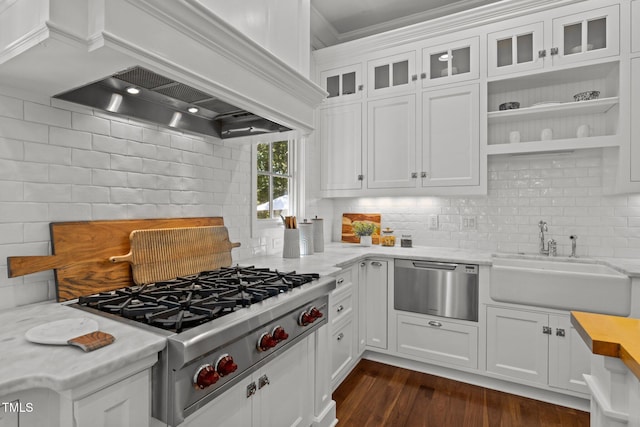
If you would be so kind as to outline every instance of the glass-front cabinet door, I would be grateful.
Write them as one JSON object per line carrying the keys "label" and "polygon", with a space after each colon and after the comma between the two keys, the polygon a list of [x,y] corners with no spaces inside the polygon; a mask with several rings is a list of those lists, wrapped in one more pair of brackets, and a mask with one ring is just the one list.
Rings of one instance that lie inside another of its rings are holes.
{"label": "glass-front cabinet door", "polygon": [[451,83],[479,78],[479,60],[478,56],[479,42],[479,38],[475,37],[446,44],[424,48],[422,51],[422,71],[420,77],[422,81],[422,86],[427,87],[435,85]]}
{"label": "glass-front cabinet door", "polygon": [[368,88],[368,96],[378,96],[393,93],[397,93],[414,89],[417,78],[415,71],[415,51],[411,51],[381,58],[369,61],[367,66]]}
{"label": "glass-front cabinet door", "polygon": [[361,64],[348,66],[327,70],[320,73],[320,81],[323,87],[328,93],[327,99],[335,101],[340,100],[345,100],[360,99],[363,88],[362,81],[362,69]]}
{"label": "glass-front cabinet door", "polygon": [[543,22],[537,22],[528,25],[492,33],[488,34],[487,38],[488,42],[488,76],[498,76],[512,73],[539,69],[544,66],[544,26]]}
{"label": "glass-front cabinet door", "polygon": [[611,56],[619,54],[619,5],[596,9],[553,19],[553,41],[550,53],[554,65],[559,65]]}

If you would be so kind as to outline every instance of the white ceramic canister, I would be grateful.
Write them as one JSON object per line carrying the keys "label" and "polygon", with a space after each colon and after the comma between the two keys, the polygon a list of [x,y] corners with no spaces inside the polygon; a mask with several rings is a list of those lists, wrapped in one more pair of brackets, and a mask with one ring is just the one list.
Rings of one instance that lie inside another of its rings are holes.
{"label": "white ceramic canister", "polygon": [[319,218],[317,216],[312,219],[314,234],[313,232],[314,251],[319,253],[324,251],[323,219]]}
{"label": "white ceramic canister", "polygon": [[300,232],[300,255],[312,255],[314,252],[314,239],[313,241],[314,233],[314,223],[308,222],[305,218],[304,222],[298,224]]}
{"label": "white ceramic canister", "polygon": [[543,141],[547,141],[552,140],[553,136],[553,132],[552,129],[548,128],[546,128],[541,131],[541,140]]}
{"label": "white ceramic canister", "polygon": [[300,258],[300,236],[299,229],[288,228],[284,230],[283,254],[283,258]]}
{"label": "white ceramic canister", "polygon": [[519,131],[511,131],[509,134],[509,139],[510,143],[519,143],[521,139],[521,136]]}

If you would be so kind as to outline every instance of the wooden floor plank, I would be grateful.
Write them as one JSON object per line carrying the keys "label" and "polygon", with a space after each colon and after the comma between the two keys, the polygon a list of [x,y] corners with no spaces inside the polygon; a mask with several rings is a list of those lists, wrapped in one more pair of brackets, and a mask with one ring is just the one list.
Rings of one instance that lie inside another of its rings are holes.
{"label": "wooden floor plank", "polygon": [[459,427],[589,427],[588,413],[459,382],[362,359],[333,395],[337,405],[337,417],[341,427]]}

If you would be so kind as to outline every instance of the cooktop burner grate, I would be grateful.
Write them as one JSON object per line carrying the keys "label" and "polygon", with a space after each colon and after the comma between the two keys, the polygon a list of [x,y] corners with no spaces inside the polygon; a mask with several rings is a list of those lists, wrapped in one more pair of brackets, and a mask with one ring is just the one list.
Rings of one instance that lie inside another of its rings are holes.
{"label": "cooktop burner grate", "polygon": [[237,308],[245,307],[285,292],[319,278],[319,274],[298,274],[294,271],[285,273],[265,268],[245,267],[235,266],[201,273],[193,276],[177,278],[173,280],[146,285],[128,287],[78,298],[79,304],[179,333],[187,329],[220,317],[232,312]]}

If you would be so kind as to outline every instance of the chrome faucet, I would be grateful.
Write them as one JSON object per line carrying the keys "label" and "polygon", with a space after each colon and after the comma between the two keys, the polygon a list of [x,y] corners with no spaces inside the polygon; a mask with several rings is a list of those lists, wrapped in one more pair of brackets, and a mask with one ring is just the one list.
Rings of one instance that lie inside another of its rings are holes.
{"label": "chrome faucet", "polygon": [[577,257],[576,252],[577,238],[579,237],[576,235],[572,235],[569,237],[571,241],[571,252],[570,257]]}
{"label": "chrome faucet", "polygon": [[541,220],[538,224],[540,230],[539,237],[540,238],[539,245],[539,252],[541,255],[556,256],[557,254],[557,242],[553,239],[549,239],[546,243],[546,249],[545,246],[545,232],[548,231],[547,223]]}

